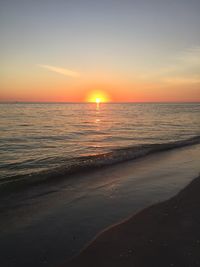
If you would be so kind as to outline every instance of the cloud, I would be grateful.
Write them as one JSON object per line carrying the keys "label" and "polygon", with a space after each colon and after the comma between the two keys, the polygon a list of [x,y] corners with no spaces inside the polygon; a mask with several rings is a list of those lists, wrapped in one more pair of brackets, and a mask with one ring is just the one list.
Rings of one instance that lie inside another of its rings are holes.
{"label": "cloud", "polygon": [[39,64],[38,66],[42,68],[47,69],[53,72],[59,73],[59,74],[72,77],[77,77],[81,75],[77,72],[64,68],[57,67],[55,66],[47,65]]}
{"label": "cloud", "polygon": [[170,77],[172,78],[167,78],[164,80],[166,83],[181,84],[193,84],[200,83],[200,77],[192,77],[194,78],[188,77]]}
{"label": "cloud", "polygon": [[182,52],[182,53],[179,58],[181,62],[186,64],[189,65],[187,64],[194,66],[192,65],[196,65],[200,67],[200,46],[197,46],[192,48],[185,50],[187,51]]}
{"label": "cloud", "polygon": [[152,80],[156,81],[160,83],[181,84],[191,84],[200,83],[200,46],[196,46],[185,50],[179,53],[171,62],[171,64],[167,65],[164,67],[159,69],[144,73],[140,77],[147,80]]}
{"label": "cloud", "polygon": [[199,83],[200,81],[200,47],[194,47],[183,51],[175,61],[173,65],[166,70],[164,76],[165,76],[165,80],[172,83]]}

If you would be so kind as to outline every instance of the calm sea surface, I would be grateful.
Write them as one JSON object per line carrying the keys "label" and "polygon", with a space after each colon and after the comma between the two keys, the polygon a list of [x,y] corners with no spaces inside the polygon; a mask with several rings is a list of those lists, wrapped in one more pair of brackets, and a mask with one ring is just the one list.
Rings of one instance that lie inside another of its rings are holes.
{"label": "calm sea surface", "polygon": [[116,150],[116,149],[139,145],[147,144],[166,143],[179,140],[183,140],[200,135],[200,104],[187,103],[181,104],[102,104],[98,106],[95,104],[70,104],[66,103],[58,104],[26,104],[18,103],[16,104],[0,104],[0,179],[6,179],[18,175],[28,175],[32,173],[55,169],[76,161],[77,158],[105,154]]}

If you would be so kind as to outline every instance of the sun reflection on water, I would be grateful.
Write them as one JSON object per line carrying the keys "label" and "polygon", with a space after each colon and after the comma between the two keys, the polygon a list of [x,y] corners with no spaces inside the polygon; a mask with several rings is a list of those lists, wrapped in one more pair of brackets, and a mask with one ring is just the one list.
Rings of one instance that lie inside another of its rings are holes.
{"label": "sun reflection on water", "polygon": [[100,102],[96,102],[96,110],[99,111],[100,109]]}

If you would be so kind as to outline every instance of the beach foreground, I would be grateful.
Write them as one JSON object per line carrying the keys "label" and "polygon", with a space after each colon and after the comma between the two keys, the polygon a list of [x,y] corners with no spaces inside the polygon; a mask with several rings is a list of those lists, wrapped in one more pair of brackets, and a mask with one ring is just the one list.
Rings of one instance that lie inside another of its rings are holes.
{"label": "beach foreground", "polygon": [[25,189],[0,196],[0,252],[0,266],[9,267],[19,266],[22,267],[53,267],[62,265],[80,253],[81,249],[99,233],[104,229],[137,213],[145,208],[170,198],[175,195],[198,175],[199,171],[199,167],[200,149],[199,145],[195,145],[153,154],[139,159],[101,168],[90,172],[86,172],[79,175],[75,174],[65,179],[47,183],[36,184]]}
{"label": "beach foreground", "polygon": [[187,267],[200,266],[200,180],[200,176],[195,179],[184,189],[174,197],[169,200],[152,206],[143,210],[126,221],[112,227],[102,233],[85,249],[81,252],[79,256],[75,258],[64,266],[76,267],[81,266],[97,266],[101,267],[110,266],[137,266],[141,267],[146,266],[162,267],[169,266]]}

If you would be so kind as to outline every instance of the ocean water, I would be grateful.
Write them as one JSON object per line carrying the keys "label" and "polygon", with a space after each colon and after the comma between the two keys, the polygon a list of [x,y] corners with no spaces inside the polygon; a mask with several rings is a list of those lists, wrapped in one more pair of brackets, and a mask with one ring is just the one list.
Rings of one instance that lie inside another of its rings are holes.
{"label": "ocean water", "polygon": [[11,104],[0,104],[0,177],[1,183],[6,183],[14,179],[22,178],[31,179],[36,176],[39,177],[44,174],[53,176],[64,175],[72,171],[81,170],[86,168],[102,166],[140,157],[149,153],[153,152],[200,142],[200,104],[196,103],[143,103],[103,104],[97,105],[93,103],[89,104],[71,103],[13,103]]}

